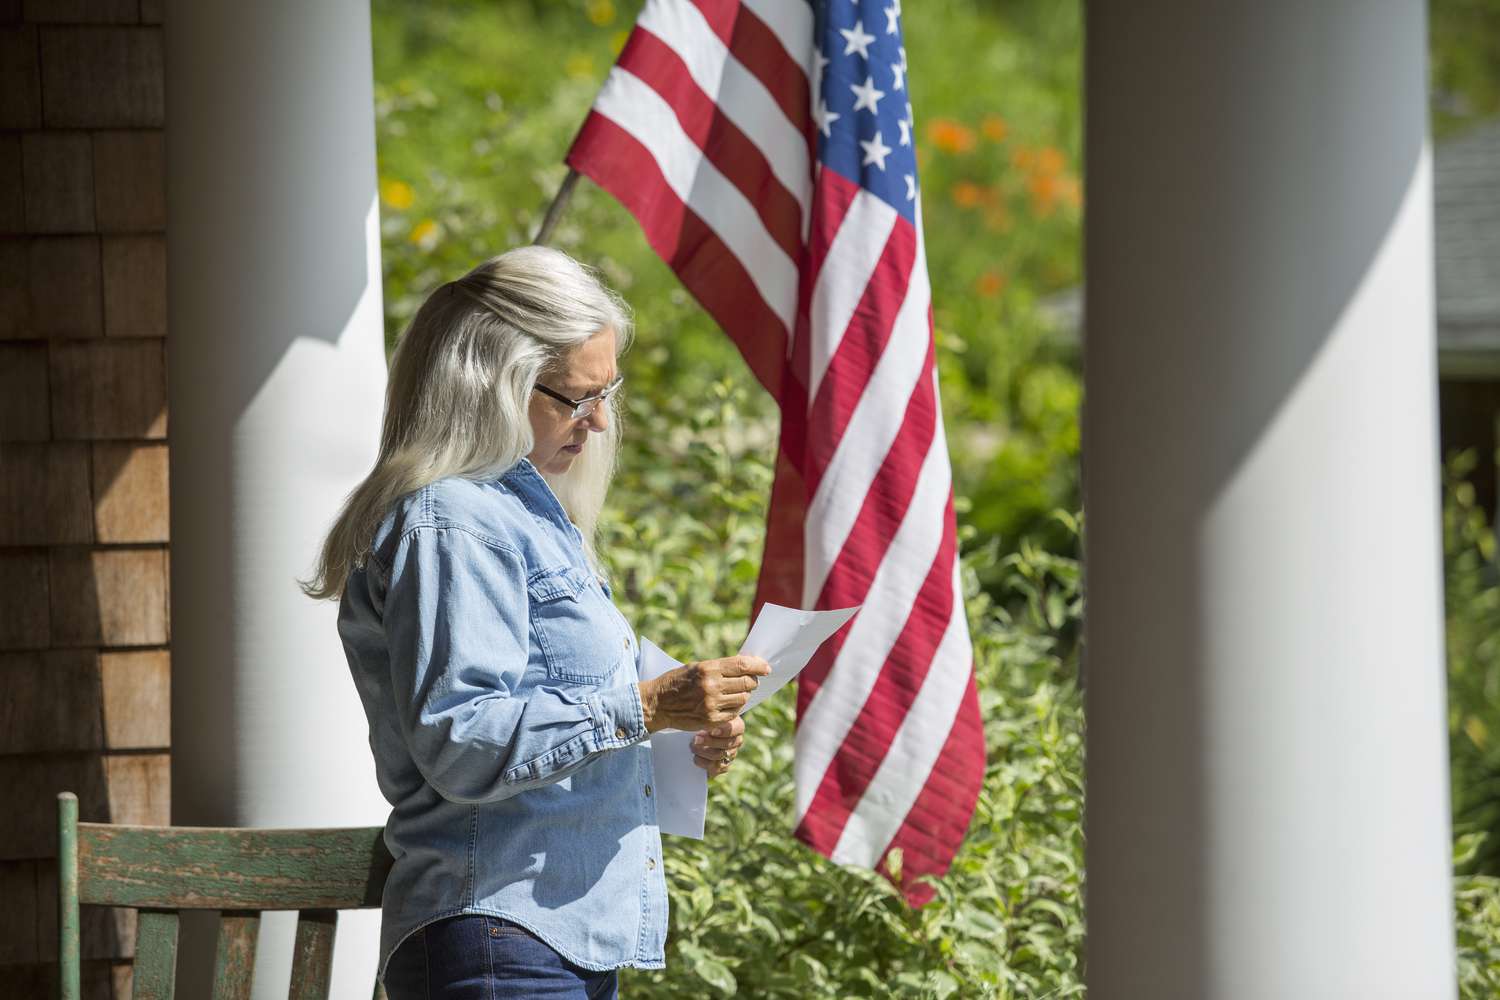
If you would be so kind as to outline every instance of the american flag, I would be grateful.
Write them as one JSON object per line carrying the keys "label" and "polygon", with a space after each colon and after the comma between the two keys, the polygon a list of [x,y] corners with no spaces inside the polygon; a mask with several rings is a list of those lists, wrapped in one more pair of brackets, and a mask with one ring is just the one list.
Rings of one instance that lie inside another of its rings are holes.
{"label": "american flag", "polygon": [[984,770],[985,749],[958,566],[951,470],[941,421],[900,0],[648,0],[567,157],[568,164],[610,192],[634,214],[653,247],[735,343],[759,381],[778,400],[783,422],[757,601],[820,609],[864,605],[851,623],[828,641],[798,680],[796,766],[796,836],[835,861],[891,870],[890,849],[901,848],[900,879],[911,903],[925,903],[932,891],[914,877],[946,872],[970,822]]}

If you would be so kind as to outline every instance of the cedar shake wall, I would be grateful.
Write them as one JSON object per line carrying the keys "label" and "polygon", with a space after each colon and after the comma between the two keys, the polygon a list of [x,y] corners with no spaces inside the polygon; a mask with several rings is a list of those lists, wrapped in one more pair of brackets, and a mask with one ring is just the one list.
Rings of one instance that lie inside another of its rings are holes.
{"label": "cedar shake wall", "polygon": [[[54,996],[56,941],[55,794],[76,791],[83,820],[155,824],[169,823],[169,678],[165,235],[161,3],[150,0],[0,0],[0,786],[7,798],[0,820],[0,992],[7,998]],[[84,908],[83,980],[86,997],[127,996],[135,922],[126,912]]]}

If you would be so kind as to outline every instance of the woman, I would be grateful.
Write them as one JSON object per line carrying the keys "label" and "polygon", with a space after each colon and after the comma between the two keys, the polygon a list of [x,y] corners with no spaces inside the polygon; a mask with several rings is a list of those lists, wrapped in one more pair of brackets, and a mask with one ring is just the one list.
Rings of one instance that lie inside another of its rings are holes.
{"label": "woman", "polygon": [[618,967],[661,968],[668,910],[647,736],[663,727],[694,731],[696,762],[712,776],[727,770],[744,740],[740,710],[769,666],[757,657],[734,657],[692,663],[647,682],[638,681],[636,640],[599,568],[592,537],[613,468],[618,432],[612,410],[621,379],[615,366],[630,330],[625,305],[580,264],[553,248],[525,247],[498,256],[435,291],[419,310],[393,355],[379,456],[372,472],[350,496],[327,539],[308,594],[340,599],[339,630],[367,718],[380,788],[393,807],[384,834],[395,860],[382,898],[381,975],[392,1000],[505,996],[614,997]]}

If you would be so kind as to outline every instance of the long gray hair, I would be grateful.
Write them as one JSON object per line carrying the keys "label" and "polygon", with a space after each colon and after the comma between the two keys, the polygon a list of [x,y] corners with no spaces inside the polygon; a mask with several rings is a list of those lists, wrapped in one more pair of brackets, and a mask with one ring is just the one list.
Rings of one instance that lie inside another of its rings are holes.
{"label": "long gray hair", "polygon": [[[311,578],[300,583],[305,593],[316,599],[340,599],[350,572],[365,563],[376,530],[394,502],[432,482],[454,475],[479,480],[493,479],[531,451],[535,444],[527,408],[538,377],[559,365],[567,353],[607,326],[615,331],[617,357],[632,336],[629,307],[588,268],[557,249],[527,245],[496,256],[430,294],[399,341],[391,359],[379,455],[371,472],[350,494],[328,534]],[[599,566],[593,537],[613,473],[620,433],[614,398],[608,400],[608,426],[565,472],[545,477],[580,531],[589,560]]]}

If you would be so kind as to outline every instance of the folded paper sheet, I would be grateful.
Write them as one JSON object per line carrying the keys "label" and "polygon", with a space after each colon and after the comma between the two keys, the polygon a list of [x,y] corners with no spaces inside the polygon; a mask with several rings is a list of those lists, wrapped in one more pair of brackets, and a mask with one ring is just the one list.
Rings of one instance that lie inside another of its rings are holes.
{"label": "folded paper sheet", "polygon": [[[793,679],[805,667],[819,646],[852,617],[859,607],[828,611],[806,611],[765,603],[738,653],[758,656],[770,663],[772,674],[760,680],[744,711],[749,712]],[[656,784],[658,825],[663,833],[703,839],[707,797],[707,774],[695,764],[691,744],[694,733],[665,729],[652,735],[652,750]],[[648,681],[681,664],[643,636],[640,678]]]}

